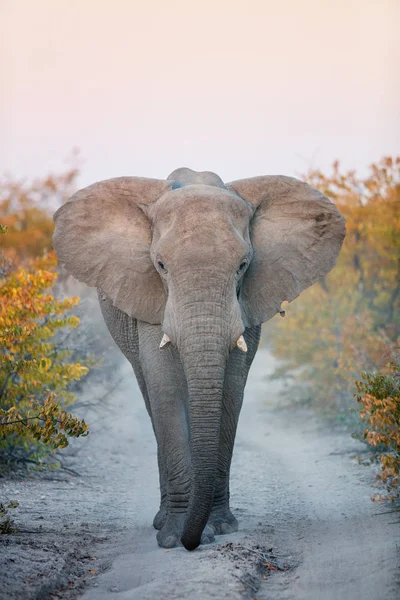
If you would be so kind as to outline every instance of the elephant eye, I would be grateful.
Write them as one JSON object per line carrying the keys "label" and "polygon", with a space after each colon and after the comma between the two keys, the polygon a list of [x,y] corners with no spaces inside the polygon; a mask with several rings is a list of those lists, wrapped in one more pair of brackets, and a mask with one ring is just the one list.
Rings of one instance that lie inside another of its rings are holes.
{"label": "elephant eye", "polygon": [[163,263],[160,261],[158,261],[158,266],[159,266],[161,270],[165,270],[165,266],[164,263]]}
{"label": "elephant eye", "polygon": [[237,272],[238,274],[243,271],[247,264],[247,262],[245,261],[241,263]]}

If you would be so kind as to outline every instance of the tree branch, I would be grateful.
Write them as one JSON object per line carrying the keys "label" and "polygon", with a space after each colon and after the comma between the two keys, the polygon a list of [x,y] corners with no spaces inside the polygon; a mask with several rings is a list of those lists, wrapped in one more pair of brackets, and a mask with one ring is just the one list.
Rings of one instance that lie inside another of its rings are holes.
{"label": "tree branch", "polygon": [[[12,421],[4,421],[0,420],[0,426],[4,425],[8,425],[20,423],[25,423],[30,420],[38,419],[39,420],[46,421],[46,418],[43,417],[41,413],[38,414],[38,415],[30,417],[23,418]],[[56,422],[61,425],[62,423],[63,422],[56,419]]]}

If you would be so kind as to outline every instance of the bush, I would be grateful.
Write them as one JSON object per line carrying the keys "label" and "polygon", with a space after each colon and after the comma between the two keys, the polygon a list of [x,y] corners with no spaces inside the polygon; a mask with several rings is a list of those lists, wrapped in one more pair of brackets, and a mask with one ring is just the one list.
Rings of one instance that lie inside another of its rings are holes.
{"label": "bush", "polygon": [[371,165],[367,178],[359,178],[354,171],[341,173],[338,163],[334,163],[332,175],[327,176],[319,171],[311,171],[304,177],[310,184],[319,189],[334,201],[347,220],[347,235],[336,266],[327,277],[307,290],[287,309],[287,319],[274,318],[265,329],[274,353],[283,362],[275,375],[291,377],[312,405],[342,419],[348,419],[349,409],[354,404],[355,381],[362,371],[370,372],[381,371],[386,374],[387,357],[398,342],[400,331],[400,158],[383,158],[379,163]]}
{"label": "bush", "polygon": [[58,175],[52,175],[29,182],[10,179],[0,179],[0,210],[2,225],[6,227],[8,232],[6,237],[2,239],[2,248],[7,258],[12,260],[15,264],[19,264],[28,258],[35,258],[52,249],[52,237],[54,226],[52,218],[52,212],[67,200],[75,190],[77,177],[79,173],[76,168],[71,168],[66,173]]}
{"label": "bush", "polygon": [[362,406],[360,414],[363,421],[367,423],[363,436],[364,441],[373,448],[380,463],[381,471],[377,476],[377,480],[387,491],[387,495],[375,494],[372,499],[376,501],[387,499],[392,501],[400,496],[400,363],[390,363],[391,373],[387,375],[379,373],[375,374],[362,373],[362,380],[356,382],[358,392],[357,399]]}
{"label": "bush", "polygon": [[3,276],[0,282],[0,445],[2,452],[0,468],[4,468],[12,463],[21,463],[45,464],[57,464],[50,460],[56,449],[68,446],[68,437],[78,437],[87,434],[88,428],[84,421],[72,416],[65,409],[75,401],[75,396],[67,389],[71,382],[79,380],[87,374],[88,366],[70,361],[71,351],[59,349],[53,337],[61,328],[77,328],[80,319],[66,313],[79,302],[79,298],[55,299],[50,290],[58,277],[54,271],[56,263],[54,253],[33,261]]}

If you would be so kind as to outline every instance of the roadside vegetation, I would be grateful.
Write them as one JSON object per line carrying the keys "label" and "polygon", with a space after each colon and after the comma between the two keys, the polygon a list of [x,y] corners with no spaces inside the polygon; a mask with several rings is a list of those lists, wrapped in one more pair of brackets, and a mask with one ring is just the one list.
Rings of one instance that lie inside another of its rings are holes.
{"label": "roadside vegetation", "polygon": [[380,373],[370,374],[363,373],[361,380],[356,382],[358,392],[357,399],[362,406],[360,415],[366,426],[362,435],[363,440],[373,449],[373,461],[380,463],[380,471],[377,476],[377,480],[380,486],[385,489],[386,493],[376,493],[372,498],[375,502],[383,500],[395,501],[399,499],[400,495],[400,365],[397,361],[390,364],[391,372],[387,374]]}
{"label": "roadside vegetation", "polygon": [[78,357],[62,343],[72,329],[79,328],[79,318],[70,312],[80,302],[78,297],[63,298],[56,286],[58,275],[56,271],[57,263],[54,253],[50,251],[53,226],[51,212],[71,194],[77,174],[75,168],[64,175],[27,184],[23,182],[5,181],[0,184],[1,246],[0,270],[0,472],[15,466],[59,466],[55,456],[56,451],[67,446],[70,438],[88,435],[88,427],[84,420],[72,415],[69,411],[77,397],[71,392],[71,385],[85,377],[93,361],[84,350]]}
{"label": "roadside vegetation", "polygon": [[303,179],[319,189],[335,202],[347,221],[347,235],[335,269],[327,277],[304,292],[293,304],[286,307],[287,319],[274,318],[265,329],[265,336],[271,345],[274,354],[282,361],[274,376],[287,378],[290,397],[313,407],[327,416],[356,428],[356,434],[374,449],[382,468],[378,478],[381,484],[389,490],[389,498],[394,499],[399,490],[400,476],[400,405],[398,377],[399,367],[394,358],[398,352],[400,337],[400,158],[385,157],[371,166],[366,177],[359,177],[355,171],[342,172],[338,163],[334,164],[331,174],[327,175],[318,170],[310,170]]}

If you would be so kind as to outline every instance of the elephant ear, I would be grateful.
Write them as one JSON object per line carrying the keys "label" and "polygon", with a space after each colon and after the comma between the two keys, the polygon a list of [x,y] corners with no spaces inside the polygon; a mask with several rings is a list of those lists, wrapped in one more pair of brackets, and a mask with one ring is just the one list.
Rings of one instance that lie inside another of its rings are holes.
{"label": "elephant ear", "polygon": [[90,286],[100,288],[112,301],[115,306],[134,318],[154,324],[161,323],[165,305],[165,294],[161,280],[150,258],[151,229],[150,224],[141,206],[145,207],[158,199],[172,186],[172,182],[134,177],[120,177],[99,182],[79,191],[54,214],[55,228],[53,243],[60,262],[74,277]]}
{"label": "elephant ear", "polygon": [[319,191],[307,184],[294,178],[283,176],[266,176],[240,180],[227,184],[228,188],[233,190],[254,207],[255,211],[250,228],[250,233],[254,252],[254,256],[244,278],[241,293],[241,298],[244,315],[247,326],[253,326],[268,320],[281,310],[281,302],[294,300],[301,292],[328,273],[335,265],[345,234],[345,220],[333,203]]}

